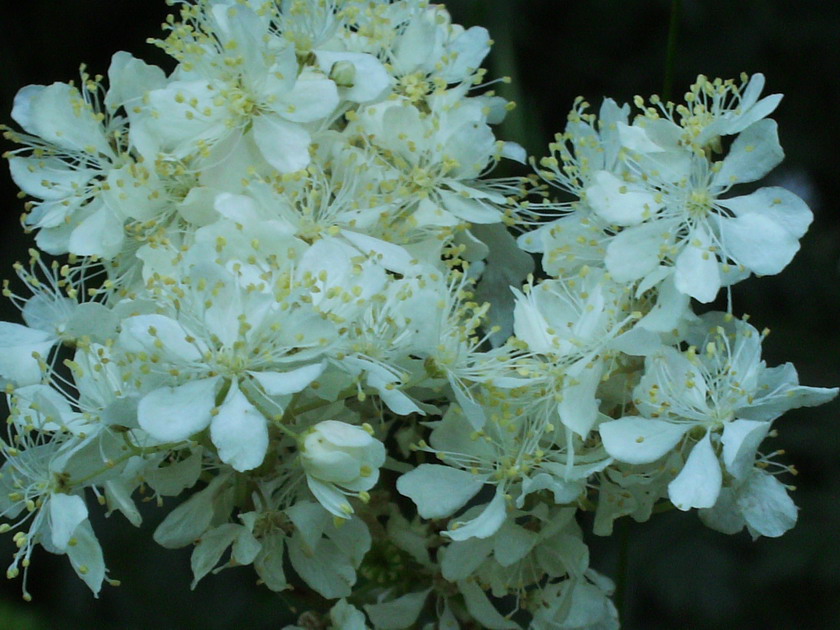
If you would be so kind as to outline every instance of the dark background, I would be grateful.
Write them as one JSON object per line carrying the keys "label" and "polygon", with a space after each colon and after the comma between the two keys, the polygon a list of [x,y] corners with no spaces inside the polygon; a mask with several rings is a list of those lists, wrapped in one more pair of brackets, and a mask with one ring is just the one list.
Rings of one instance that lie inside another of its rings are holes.
{"label": "dark background", "polygon": [[[766,93],[786,94],[775,115],[788,159],[771,176],[774,184],[788,186],[808,201],[816,217],[797,258],[781,276],[749,280],[734,289],[736,312],[751,314],[753,324],[774,330],[764,345],[768,365],[794,361],[805,385],[840,385],[840,347],[838,267],[840,255],[840,187],[838,173],[840,78],[840,3],[828,1],[750,0],[683,0],[673,90],[679,96],[698,73],[726,78],[761,71],[767,76]],[[665,514],[643,525],[632,523],[623,528],[629,544],[628,594],[624,606],[626,629],[815,629],[840,627],[840,435],[837,402],[821,408],[792,412],[776,424],[781,436],[768,447],[787,449],[786,459],[800,470],[794,497],[801,509],[799,525],[781,539],[752,542],[746,534],[729,537],[704,529],[693,514]],[[664,0],[454,0],[447,4],[458,23],[488,27],[497,44],[490,58],[491,76],[512,75],[514,83],[499,90],[520,103],[500,134],[525,144],[530,154],[542,155],[553,133],[562,129],[574,96],[583,95],[596,107],[604,95],[624,101],[662,91],[671,2]],[[95,601],[64,559],[36,552],[29,580],[34,603],[21,603],[18,581],[4,583],[0,603],[0,628],[28,629],[279,628],[287,620],[280,597],[256,586],[251,569],[237,569],[207,578],[191,593],[188,552],[164,551],[150,539],[161,512],[151,508],[144,527],[137,532],[120,517],[94,521],[112,576],[123,581],[121,588],[106,587]],[[0,120],[9,123],[12,98],[20,86],[73,79],[84,61],[92,73],[105,73],[112,53],[125,49],[151,62],[168,63],[145,39],[156,35],[168,9],[161,0],[33,0],[4,7],[4,34],[0,41]],[[0,173],[3,226],[1,277],[11,277],[11,262],[25,257],[32,240],[21,233],[18,220],[22,207],[9,177]],[[606,540],[590,537],[594,567],[616,577],[618,537]],[[10,556],[12,543],[7,535],[0,545],[0,560]],[[3,305],[2,319],[16,321],[18,316],[8,303]]]}

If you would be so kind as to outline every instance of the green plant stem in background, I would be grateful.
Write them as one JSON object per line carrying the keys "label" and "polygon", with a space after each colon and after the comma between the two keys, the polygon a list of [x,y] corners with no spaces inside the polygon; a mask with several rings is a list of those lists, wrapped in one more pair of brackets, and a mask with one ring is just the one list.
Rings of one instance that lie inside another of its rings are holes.
{"label": "green plant stem in background", "polygon": [[681,11],[681,0],[672,0],[667,46],[665,76],[662,96],[665,101],[671,100],[676,61],[677,41]]}
{"label": "green plant stem in background", "polygon": [[619,615],[619,619],[623,622],[626,618],[627,587],[629,574],[629,550],[630,528],[629,516],[616,521],[616,533],[618,537],[619,550],[618,554],[618,565],[616,573],[616,586],[614,598],[614,602]]}
{"label": "green plant stem in background", "polygon": [[493,36],[493,49],[489,61],[492,67],[492,75],[508,77],[509,81],[494,88],[498,93],[516,104],[516,109],[500,124],[501,136],[508,139],[515,139],[524,147],[529,155],[536,155],[541,149],[545,135],[533,101],[522,87],[525,83],[520,77],[520,63],[516,57],[514,35],[511,25],[516,23],[517,12],[521,10],[520,3],[515,0],[493,3],[477,0],[458,0],[447,5],[461,6],[468,24],[485,26]]}

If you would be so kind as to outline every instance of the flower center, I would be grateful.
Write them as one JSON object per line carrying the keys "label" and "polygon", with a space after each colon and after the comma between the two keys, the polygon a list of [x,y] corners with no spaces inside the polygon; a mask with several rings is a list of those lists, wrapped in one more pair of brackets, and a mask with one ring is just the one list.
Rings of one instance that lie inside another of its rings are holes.
{"label": "flower center", "polygon": [[691,217],[698,218],[705,218],[709,213],[713,206],[714,199],[707,189],[695,189],[690,193],[686,202],[686,210]]}

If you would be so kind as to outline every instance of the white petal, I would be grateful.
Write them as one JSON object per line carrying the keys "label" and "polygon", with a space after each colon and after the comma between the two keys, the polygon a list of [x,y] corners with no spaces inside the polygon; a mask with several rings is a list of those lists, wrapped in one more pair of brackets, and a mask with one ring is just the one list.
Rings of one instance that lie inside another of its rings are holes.
{"label": "white petal", "polygon": [[486,477],[447,466],[435,464],[422,464],[413,470],[402,475],[397,481],[397,489],[401,494],[410,498],[417,506],[419,514],[424,518],[431,519],[449,516],[462,507],[483,487]]}
{"label": "white petal", "polygon": [[501,152],[501,157],[507,158],[522,164],[526,164],[528,155],[526,149],[516,142],[506,141],[503,145]]}
{"label": "white petal", "polygon": [[339,92],[342,99],[360,103],[364,103],[378,99],[390,87],[392,80],[382,64],[375,56],[366,53],[340,52],[326,51],[322,50],[316,52],[319,65],[323,72],[329,76],[335,63],[344,62],[352,64],[355,72],[355,76],[351,86],[340,86]]}
{"label": "white petal", "polygon": [[636,125],[629,125],[624,122],[618,121],[616,124],[621,145],[634,152],[643,154],[663,152],[665,149],[654,142],[643,128]]}
{"label": "white petal", "polygon": [[589,364],[579,363],[568,370],[562,391],[562,399],[558,404],[558,413],[563,424],[585,439],[592,427],[597,417],[600,400],[595,397],[597,388],[601,381],[601,376],[603,372],[603,362],[599,360]]}
{"label": "white petal", "polygon": [[482,61],[490,51],[491,42],[488,31],[484,27],[473,26],[459,34],[449,45],[448,57],[452,60],[447,68],[441,73],[441,77],[449,83],[459,82],[480,67]]}
{"label": "white petal", "polygon": [[778,537],[782,535],[795,525],[797,518],[797,508],[787,492],[785,486],[770,474],[757,470],[750,478],[747,484],[739,489],[736,495],[736,502],[751,532],[768,537]]}
{"label": "white petal", "polygon": [[479,199],[469,197],[463,194],[449,191],[450,190],[439,190],[440,199],[445,209],[453,215],[467,222],[483,224],[486,223],[497,223],[501,218],[501,212],[493,206]]}
{"label": "white petal", "polygon": [[101,343],[107,343],[119,326],[119,319],[108,307],[96,302],[85,302],[76,305],[66,323],[64,332],[77,338],[88,335],[92,339]]}
{"label": "white petal", "polygon": [[66,551],[69,542],[75,530],[88,516],[88,511],[83,499],[79,495],[59,494],[54,494],[49,501],[50,526],[53,546],[62,552]]}
{"label": "white petal", "polygon": [[770,218],[756,213],[752,213],[731,219],[722,219],[720,227],[721,238],[724,243],[725,251],[737,262],[758,275],[772,275],[780,272],[792,259],[799,249],[798,239],[787,232]]}
{"label": "white petal", "polygon": [[638,326],[659,333],[666,333],[675,329],[679,324],[690,312],[690,297],[677,290],[671,274],[659,286],[659,294],[655,307],[639,321]]}
{"label": "white petal", "polygon": [[769,431],[771,426],[769,422],[738,419],[726,424],[721,440],[723,445],[722,458],[728,472],[732,474],[736,479],[744,479],[754,466],[757,448]]}
{"label": "white petal", "polygon": [[622,231],[610,241],[606,251],[605,262],[606,268],[614,279],[619,282],[631,282],[641,278],[653,271],[659,265],[660,257],[660,248],[668,243],[672,238],[669,224],[657,221],[653,221],[640,225],[631,227]]}
{"label": "white petal", "polygon": [[76,308],[77,301],[67,297],[55,296],[45,293],[39,293],[28,299],[21,313],[25,322],[28,327],[42,331],[51,332],[63,326]]}
{"label": "white petal", "polygon": [[136,482],[124,479],[112,479],[105,482],[105,496],[108,508],[108,517],[115,510],[119,510],[133,526],[138,527],[142,524],[142,517],[134,502],[131,498],[131,494],[134,488]]}
{"label": "white petal", "polygon": [[473,537],[480,538],[487,538],[495,534],[503,524],[507,515],[505,494],[502,487],[498,486],[494,497],[479,515],[467,522],[456,522],[450,525],[450,529],[441,533],[453,540],[460,541]]}
{"label": "white petal", "polygon": [[215,390],[220,377],[215,377],[189,382],[178,387],[165,387],[152,391],[141,399],[138,408],[138,420],[141,427],[155,439],[164,442],[175,442],[187,439],[207,427],[211,419],[211,412],[215,404]]}
{"label": "white petal", "polygon": [[339,103],[338,91],[334,82],[324,77],[320,73],[305,69],[299,76],[292,91],[280,99],[276,112],[281,117],[289,121],[300,123],[307,123],[326,118],[331,115]]}
{"label": "white petal", "polygon": [[[97,174],[97,170],[81,168],[70,168],[68,164],[58,159],[10,156],[9,161],[9,168],[12,178],[17,186],[28,195],[45,200],[63,200],[76,194]],[[39,220],[39,225],[44,225],[43,220]],[[33,219],[29,218],[27,223],[31,224]]]}
{"label": "white petal", "polygon": [[605,448],[610,455],[620,461],[633,464],[649,463],[655,461],[673,449],[692,425],[688,423],[678,424],[635,416],[629,416],[614,421],[602,423],[598,428]]}
{"label": "white petal", "polygon": [[179,215],[186,220],[196,226],[201,226],[208,225],[214,222],[218,219],[218,213],[215,208],[215,201],[218,193],[214,189],[207,187],[200,186],[191,188],[186,197],[180,202],[176,204],[177,210]]}
{"label": "white petal", "polygon": [[443,157],[454,162],[458,166],[448,173],[451,179],[458,181],[479,177],[496,151],[496,139],[490,127],[482,121],[468,120],[459,125],[454,132],[442,140],[446,143]]}
{"label": "white petal", "polygon": [[323,508],[335,516],[342,519],[347,519],[354,511],[345,494],[338,489],[334,484],[321,481],[308,475],[306,477],[307,484],[314,497]]}
{"label": "white petal", "polygon": [[212,144],[230,134],[230,123],[234,122],[231,112],[225,107],[217,105],[216,100],[221,84],[215,84],[203,79],[189,81],[172,81],[166,87],[148,92],[144,97],[151,112],[132,120],[130,135],[131,142],[143,156],[152,160],[159,151],[170,152],[179,157],[195,152],[199,140]]}
{"label": "white petal", "polygon": [[469,393],[457,379],[451,374],[448,379],[457,402],[460,407],[463,414],[474,430],[479,431],[483,428],[487,421],[486,415],[482,406],[474,401]]}
{"label": "white petal", "polygon": [[248,372],[259,383],[264,392],[272,396],[292,394],[301,391],[321,375],[326,367],[326,363],[320,363],[312,364],[284,372]]}
{"label": "white petal", "polygon": [[641,395],[640,409],[647,409],[646,416],[660,411],[661,397],[671,405],[673,398],[678,398],[680,405],[690,408],[702,415],[711,413],[707,399],[707,384],[703,373],[686,355],[671,347],[663,347],[660,351],[650,357],[646,363],[645,374],[639,387],[640,392],[647,392],[655,385],[663,396],[658,396],[654,399]]}
{"label": "white petal", "polygon": [[67,554],[72,566],[78,575],[87,585],[96,596],[100,590],[105,576],[105,564],[102,550],[89,522],[85,521],[80,524],[73,533],[75,544],[67,546]]}
{"label": "white petal", "polygon": [[14,98],[11,116],[13,120],[19,124],[21,128],[30,133],[38,135],[33,125],[32,112],[32,102],[34,98],[44,90],[47,86],[39,85],[29,85],[19,89]]}
{"label": "white petal", "polygon": [[112,111],[116,110],[119,106],[126,105],[126,110],[130,109],[131,104],[142,99],[143,95],[148,91],[165,87],[166,77],[162,69],[134,57],[128,52],[120,51],[113,55],[108,71],[108,81],[109,87],[105,102],[106,107]]}
{"label": "white petal", "polygon": [[68,245],[69,253],[85,256],[98,256],[105,259],[114,258],[122,249],[124,238],[123,221],[116,216],[114,212],[109,206],[103,204],[77,226],[71,232]]}
{"label": "white petal", "polygon": [[746,196],[718,201],[721,205],[733,211],[737,217],[720,220],[721,241],[725,250],[737,262],[760,275],[768,275],[780,272],[791,260],[800,247],[798,242],[812,221],[813,215],[803,200],[786,189],[775,187],[766,187]]}
{"label": "white petal", "polygon": [[393,375],[372,370],[369,370],[366,381],[369,386],[375,388],[380,398],[390,410],[399,415],[408,415],[414,413],[425,415],[425,412],[408,395],[401,391],[396,387],[397,381]]}
{"label": "white petal", "polygon": [[102,124],[98,121],[91,107],[85,104],[77,88],[64,83],[56,83],[32,93],[28,115],[32,132],[44,139],[61,147],[79,151],[79,150],[111,156],[112,152],[106,139]]}
{"label": "white petal", "polygon": [[376,258],[379,263],[386,269],[407,276],[414,276],[418,270],[417,261],[406,249],[398,245],[364,234],[347,230],[342,230],[341,235],[349,241],[365,254]]}
{"label": "white petal", "polygon": [[517,289],[511,288],[515,298],[515,305],[513,311],[514,324],[513,331],[516,337],[527,344],[530,351],[541,353],[548,353],[554,350],[553,340],[554,336],[548,333],[548,323],[536,303],[534,293],[530,293],[526,296]]}
{"label": "white petal", "polygon": [[608,171],[598,171],[592,179],[592,183],[586,190],[586,200],[592,208],[595,213],[612,225],[627,226],[637,225],[646,219],[652,217],[661,207],[662,203],[657,203],[651,193],[643,190],[636,190],[629,188],[627,183],[621,180]]}
{"label": "white petal", "polygon": [[714,505],[721,491],[722,477],[721,466],[711,444],[710,434],[708,431],[703,439],[694,446],[681,472],[668,486],[669,498],[677,508],[684,511],[694,508],[709,508]]}
{"label": "white petal", "polygon": [[39,361],[33,357],[33,352],[46,359],[51,347],[57,342],[57,338],[52,334],[46,331],[33,329],[19,324],[4,322],[0,322],[0,376],[4,377],[19,385],[28,385],[38,383],[42,377]]}
{"label": "white petal", "polygon": [[408,23],[408,26],[397,40],[394,47],[394,65],[397,75],[407,74],[416,70],[432,56],[435,45],[440,42],[437,41],[435,25],[424,19],[418,15]]}
{"label": "white petal", "polygon": [[777,123],[773,120],[765,119],[757,122],[745,129],[734,141],[727,156],[724,160],[720,170],[713,178],[712,185],[728,187],[734,184],[752,182],[762,178],[783,160],[784,153],[778,139]]}
{"label": "white petal", "polygon": [[240,472],[251,470],[262,464],[268,448],[269,439],[267,422],[264,416],[252,405],[234,382],[224,402],[211,422],[210,427],[211,440],[216,447],[221,460]]}
{"label": "white petal", "polygon": [[[74,425],[78,417],[63,394],[47,385],[39,384],[34,384],[15,388],[11,401],[19,411],[9,418],[22,427],[34,427],[42,431],[73,430],[66,425]],[[79,422],[80,426],[85,426],[85,422]]]}
{"label": "white petal", "polygon": [[119,340],[123,349],[133,352],[146,352],[152,354],[162,354],[175,363],[191,363],[202,359],[202,345],[197,341],[187,341],[194,337],[177,321],[167,316],[156,314],[130,316],[122,322],[122,329]]}
{"label": "white petal", "polygon": [[[36,244],[38,248],[47,253],[54,255],[60,255],[68,253],[68,244],[70,235],[75,226],[73,224],[65,222],[66,215],[62,217],[58,226],[41,229],[36,236]],[[59,206],[61,206],[61,202],[53,202]],[[45,204],[41,204],[38,209],[42,209]],[[54,205],[50,212],[56,210]]]}
{"label": "white petal", "polygon": [[747,85],[744,89],[741,95],[741,107],[748,109],[754,106],[757,102],[761,92],[763,91],[766,81],[766,79],[763,73],[756,73],[751,76]]}
{"label": "white petal", "polygon": [[692,232],[689,243],[676,259],[674,279],[676,288],[682,293],[690,296],[704,303],[711,302],[716,297],[721,286],[721,280],[718,261],[715,254],[710,250],[711,241],[705,229],[699,228]]}
{"label": "white petal", "polygon": [[253,121],[253,137],[261,153],[268,163],[282,173],[288,173],[297,171],[306,167],[310,161],[309,149],[311,138],[305,128],[298,124],[286,121],[278,116],[268,115],[257,116]]}
{"label": "white petal", "polygon": [[745,522],[736,503],[736,492],[731,488],[723,487],[717,501],[712,508],[700,509],[698,512],[698,516],[704,525],[716,531],[730,535],[738,533],[744,528]]}
{"label": "white petal", "polygon": [[757,395],[752,404],[737,411],[738,415],[743,418],[769,421],[775,419],[787,411],[794,408],[816,406],[824,404],[835,398],[838,393],[838,388],[823,388],[802,386],[798,385],[798,376],[794,366],[790,363],[779,366],[764,369],[759,380],[758,388],[760,392],[769,392],[766,396]]}

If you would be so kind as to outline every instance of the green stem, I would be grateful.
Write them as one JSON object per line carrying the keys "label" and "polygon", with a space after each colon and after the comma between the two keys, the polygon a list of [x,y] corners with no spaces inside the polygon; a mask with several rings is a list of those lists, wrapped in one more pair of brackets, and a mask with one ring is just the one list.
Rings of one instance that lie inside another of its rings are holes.
{"label": "green stem", "polygon": [[162,444],[151,447],[140,448],[129,444],[129,451],[117,459],[110,462],[102,468],[80,479],[71,479],[71,486],[84,486],[85,483],[99,476],[104,474],[118,465],[125,462],[132,457],[137,456],[144,456],[148,453],[172,450],[186,444],[183,442],[177,442],[175,443]]}
{"label": "green stem", "polygon": [[629,574],[629,542],[630,524],[626,517],[617,521],[619,546],[618,565],[616,579],[616,588],[614,600],[619,614],[619,620],[624,624],[626,615],[627,599],[627,586]]}
{"label": "green stem", "polygon": [[681,11],[681,0],[672,0],[667,46],[665,75],[662,98],[667,102],[671,100],[673,83],[676,63],[677,41]]}

